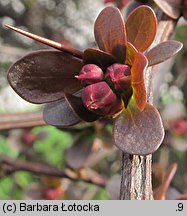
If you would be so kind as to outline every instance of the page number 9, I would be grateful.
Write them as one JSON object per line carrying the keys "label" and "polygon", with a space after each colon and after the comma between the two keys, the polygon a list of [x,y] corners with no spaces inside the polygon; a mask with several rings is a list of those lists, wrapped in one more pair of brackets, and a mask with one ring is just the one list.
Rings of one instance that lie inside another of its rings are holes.
{"label": "page number 9", "polygon": [[175,211],[183,211],[183,203],[178,203],[178,209]]}

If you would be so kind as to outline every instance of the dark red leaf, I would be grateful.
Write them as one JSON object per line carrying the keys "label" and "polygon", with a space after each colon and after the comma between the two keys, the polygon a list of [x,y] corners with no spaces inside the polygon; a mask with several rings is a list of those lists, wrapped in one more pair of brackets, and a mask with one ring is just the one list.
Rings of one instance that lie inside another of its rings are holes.
{"label": "dark red leaf", "polygon": [[119,63],[124,63],[125,59],[126,51],[126,46],[127,42],[126,37],[126,32],[124,23],[123,18],[118,8],[112,7],[105,7],[107,8],[103,9],[96,20],[94,30],[95,38],[98,45],[100,49],[113,55],[116,57]]}
{"label": "dark red leaf", "polygon": [[143,52],[151,45],[155,37],[157,30],[157,21],[156,16],[154,12],[150,7],[143,5],[144,6],[140,6],[131,13],[128,17],[126,23],[127,36],[127,40],[134,45],[137,50]]}
{"label": "dark red leaf", "polygon": [[85,64],[95,64],[100,67],[103,71],[104,73],[106,69],[106,68],[116,62],[115,58],[111,55],[103,51],[97,49],[91,48],[84,50],[84,52],[83,59]]}
{"label": "dark red leaf", "polygon": [[74,169],[79,169],[83,167],[87,159],[91,153],[93,141],[93,134],[89,134],[88,132],[85,134],[84,134],[76,140],[72,146],[72,147],[69,148],[66,153],[66,162],[68,166]]}
{"label": "dark red leaf", "polygon": [[133,91],[133,96],[137,106],[140,111],[143,111],[144,107],[145,107],[147,98],[146,94],[146,90],[144,80],[144,73],[148,62],[146,58],[142,53],[138,52],[139,53],[136,53],[135,57],[131,70],[131,80]]}
{"label": "dark red leaf", "polygon": [[58,127],[66,127],[74,125],[82,121],[81,120],[75,113],[74,115],[74,113],[65,99],[62,99],[62,100],[47,104],[44,109],[43,114],[44,121],[48,124]]}
{"label": "dark red leaf", "polygon": [[99,117],[97,114],[96,114],[90,111],[86,108],[85,107],[84,105],[81,97],[79,97],[69,94],[65,94],[65,98],[74,112],[78,117],[84,121],[88,122],[92,122],[100,118]]}
{"label": "dark red leaf", "polygon": [[161,0],[154,0],[155,3],[169,16],[174,19],[176,19],[180,16],[182,3],[183,0],[163,0],[165,1]]}
{"label": "dark red leaf", "polygon": [[127,109],[115,120],[113,132],[114,134],[114,138],[116,146],[124,152],[131,154],[141,155],[145,155],[150,154],[156,151],[162,142],[164,135],[164,130],[161,118],[158,111],[150,104],[146,104],[145,108],[141,113],[137,108],[133,107]]}
{"label": "dark red leaf", "polygon": [[33,52],[25,56],[12,65],[8,73],[8,80],[13,89],[24,99],[30,102],[35,103],[44,103],[54,101],[63,98],[63,92],[73,93],[81,88],[80,82],[73,76],[78,75],[83,65],[81,60],[68,54],[59,51],[45,50],[41,51]]}
{"label": "dark red leaf", "polygon": [[162,62],[170,58],[180,51],[181,50],[183,45],[180,42],[172,40],[170,40],[161,43],[154,47],[145,54],[148,60],[148,66],[151,66]]}

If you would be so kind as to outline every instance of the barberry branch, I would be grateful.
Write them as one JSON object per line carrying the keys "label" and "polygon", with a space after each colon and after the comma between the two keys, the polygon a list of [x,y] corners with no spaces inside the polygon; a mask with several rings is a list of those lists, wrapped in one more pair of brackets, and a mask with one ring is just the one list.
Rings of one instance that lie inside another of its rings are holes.
{"label": "barberry branch", "polygon": [[[141,156],[135,155],[130,155],[122,152],[121,173],[121,180],[120,195],[120,199],[125,200],[153,200],[152,183],[152,155]],[[177,22],[177,20],[174,20],[165,15],[160,9],[157,10],[158,26],[158,31],[157,36],[155,40],[154,46],[159,43],[164,41],[170,38]],[[145,79],[147,94],[148,103],[153,104],[152,80],[153,74],[157,71],[157,67],[153,66],[148,68],[145,75]],[[150,136],[151,138],[151,133]]]}

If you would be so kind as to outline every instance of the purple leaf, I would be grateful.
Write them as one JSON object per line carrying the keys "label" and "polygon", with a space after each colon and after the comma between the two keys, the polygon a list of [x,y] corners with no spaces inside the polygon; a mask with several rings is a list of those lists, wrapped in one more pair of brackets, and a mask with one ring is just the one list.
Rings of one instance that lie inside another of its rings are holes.
{"label": "purple leaf", "polygon": [[100,49],[111,54],[115,56],[119,62],[120,63],[124,63],[126,54],[126,45],[127,43],[125,25],[122,16],[118,8],[112,7],[105,7],[107,8],[103,9],[96,20],[94,30],[95,38],[98,45]]}
{"label": "purple leaf", "polygon": [[124,152],[131,154],[141,155],[145,155],[150,154],[156,151],[162,142],[164,135],[164,130],[161,119],[159,113],[156,108],[147,103],[145,108],[141,113],[135,106],[130,108],[120,115],[116,120],[114,124],[114,130],[113,128],[114,138],[116,146]]}
{"label": "purple leaf", "polygon": [[47,104],[44,109],[43,114],[44,121],[48,124],[58,127],[66,127],[74,125],[79,123],[81,120],[72,110],[69,105],[64,98],[62,100]]}
{"label": "purple leaf", "polygon": [[162,62],[170,58],[176,54],[181,50],[183,46],[182,43],[179,42],[174,40],[169,40],[164,42],[163,42],[154,47],[145,54],[148,60],[148,66],[151,66]]}
{"label": "purple leaf", "polygon": [[104,72],[108,66],[109,66],[116,62],[115,58],[111,55],[105,52],[98,49],[90,48],[89,48],[84,51],[83,59],[85,64],[95,64],[100,67],[103,71]]}
{"label": "purple leaf", "polygon": [[59,51],[45,50],[41,51],[33,52],[25,56],[12,65],[8,73],[8,80],[13,89],[24,99],[30,102],[35,103],[44,103],[53,101],[58,100],[63,98],[63,92],[73,93],[81,88],[80,82],[73,76],[78,75],[83,65],[81,60],[68,54]]}

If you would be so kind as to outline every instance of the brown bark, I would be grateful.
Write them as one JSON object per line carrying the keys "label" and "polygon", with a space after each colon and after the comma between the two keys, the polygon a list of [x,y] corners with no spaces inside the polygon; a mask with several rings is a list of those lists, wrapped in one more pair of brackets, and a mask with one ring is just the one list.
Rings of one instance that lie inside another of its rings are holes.
{"label": "brown bark", "polygon": [[152,155],[142,156],[135,155],[131,155],[123,153],[122,156],[122,175],[121,184],[120,195],[120,199],[131,200],[148,200],[153,199],[152,189],[151,176],[151,169]]}

